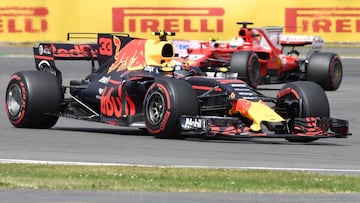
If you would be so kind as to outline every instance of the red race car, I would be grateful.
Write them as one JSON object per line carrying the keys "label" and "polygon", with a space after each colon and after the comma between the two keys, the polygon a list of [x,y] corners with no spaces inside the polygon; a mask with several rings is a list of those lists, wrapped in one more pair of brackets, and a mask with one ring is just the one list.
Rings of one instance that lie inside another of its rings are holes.
{"label": "red race car", "polygon": [[[247,82],[251,86],[256,88],[258,84],[266,84],[283,83],[291,81],[303,80],[316,82],[325,90],[335,90],[339,88],[342,80],[342,63],[340,57],[336,53],[320,52],[323,42],[322,38],[315,36],[290,36],[282,35],[282,27],[249,28],[248,25],[254,24],[250,22],[238,22],[241,26],[236,37],[228,41],[215,41],[215,40],[203,42],[199,41],[194,41],[182,42],[184,47],[184,43],[187,43],[187,55],[183,58],[191,65],[200,67],[202,71],[219,76],[224,69],[229,71],[225,74],[230,74]],[[300,52],[295,49],[306,45],[312,45],[311,50],[301,59]]]}

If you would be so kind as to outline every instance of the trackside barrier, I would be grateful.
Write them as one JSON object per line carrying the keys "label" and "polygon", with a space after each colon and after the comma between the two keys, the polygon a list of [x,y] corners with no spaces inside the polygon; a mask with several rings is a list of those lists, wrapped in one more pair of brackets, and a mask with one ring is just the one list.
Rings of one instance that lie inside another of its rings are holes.
{"label": "trackside barrier", "polygon": [[108,0],[104,1],[94,0],[64,0],[60,1],[48,0],[34,0],[30,1],[18,0],[2,0],[0,6],[0,42],[7,42],[66,41],[66,33],[71,32],[126,32],[139,37],[150,37],[152,31],[164,30],[178,33],[175,38],[182,39],[208,40],[212,38],[223,40],[228,40],[235,36],[238,30],[237,21],[252,21],[256,27],[265,26],[283,26],[286,34],[307,35],[320,35],[327,42],[360,42],[360,1],[354,0],[327,0],[325,5],[324,1],[302,0],[254,0],[250,1],[228,0],[200,0],[196,1],[188,0],[179,1],[147,0],[134,0],[130,1]]}

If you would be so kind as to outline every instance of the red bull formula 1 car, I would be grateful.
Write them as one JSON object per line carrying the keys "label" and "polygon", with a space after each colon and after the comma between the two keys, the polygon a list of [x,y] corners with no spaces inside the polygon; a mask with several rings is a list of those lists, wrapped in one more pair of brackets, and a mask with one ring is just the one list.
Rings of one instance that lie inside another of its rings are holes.
{"label": "red bull formula 1 car", "polygon": [[[188,54],[185,58],[189,64],[200,67],[202,71],[211,73],[220,72],[218,67],[230,67],[230,72],[236,73],[238,78],[248,82],[248,84],[255,88],[260,84],[264,84],[283,83],[291,81],[313,81],[319,84],[325,90],[335,90],[339,88],[342,80],[342,63],[339,56],[334,53],[324,52],[320,52],[324,41],[319,36],[287,36],[282,34],[282,27],[249,28],[248,25],[254,24],[250,22],[237,22],[242,26],[239,30],[236,37],[229,41],[211,41],[199,42],[193,41],[188,42],[182,47],[189,47]],[[306,45],[312,45],[311,49],[305,56],[301,56],[297,49]]]}
{"label": "red bull formula 1 car", "polygon": [[[308,142],[323,138],[344,138],[348,136],[348,121],[329,117],[330,112],[328,100],[323,90],[318,84],[307,81],[288,83],[279,90],[276,98],[267,97],[239,79],[224,79],[204,76],[198,67],[191,66],[174,62],[174,47],[166,38],[168,32],[157,32],[159,40],[135,38],[125,34],[97,34],[97,44],[49,43],[41,43],[34,48],[36,71],[20,71],[11,76],[6,92],[6,113],[12,125],[19,128],[52,128],[60,117],[64,117],[96,122],[100,122],[120,126],[137,127],[158,138],[183,138],[189,135],[200,135],[205,137],[226,136],[238,138],[266,137],[273,138],[282,138],[296,142]],[[93,66],[92,73],[85,78],[72,80],[67,84],[63,84],[61,72],[55,65],[55,60],[90,60],[93,64],[98,61],[98,67]]]}

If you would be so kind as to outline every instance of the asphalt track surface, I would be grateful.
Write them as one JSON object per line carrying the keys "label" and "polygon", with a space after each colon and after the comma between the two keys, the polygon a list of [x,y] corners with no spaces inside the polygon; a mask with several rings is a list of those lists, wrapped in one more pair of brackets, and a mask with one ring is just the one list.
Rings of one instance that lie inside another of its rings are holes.
{"label": "asphalt track surface", "polygon": [[[353,135],[345,139],[324,139],[311,143],[304,144],[290,143],[282,139],[251,139],[229,140],[208,140],[196,138],[190,138],[183,140],[165,140],[143,135],[136,129],[129,129],[101,124],[61,118],[54,128],[48,130],[18,129],[11,126],[6,117],[4,106],[4,98],[7,81],[12,73],[23,70],[34,70],[34,61],[31,57],[31,47],[18,48],[4,47],[0,49],[0,94],[2,98],[0,102],[0,162],[32,162],[70,164],[103,164],[167,166],[208,167],[218,167],[243,169],[250,168],[289,170],[300,170],[324,173],[333,173],[353,175],[360,175],[360,117],[360,80],[359,59],[355,57],[360,53],[358,49],[328,50],[338,52],[343,59],[344,73],[342,85],[336,92],[326,92],[330,102],[331,116],[349,120],[350,124],[350,130]],[[175,202],[269,202],[269,198],[275,202],[357,202],[360,198],[360,194],[336,194],[332,195],[286,194],[281,195],[275,194],[260,195],[256,194],[232,194],[192,193],[187,195],[175,193],[110,193],[105,192],[91,193],[95,201],[86,198],[88,192],[59,191],[55,192],[43,191],[26,191],[0,190],[0,199],[8,198],[8,202],[28,202],[25,200],[35,200],[29,202],[74,201],[80,201],[83,196],[83,202],[110,202],[121,197],[130,200],[125,202],[162,202],[161,198]],[[90,71],[90,62],[61,61],[56,64],[63,73],[64,83],[73,78],[80,79],[87,75]],[[268,95],[274,96],[281,85],[265,85],[260,87],[262,92]],[[44,196],[44,201],[36,199]],[[102,198],[106,196],[111,199]]]}

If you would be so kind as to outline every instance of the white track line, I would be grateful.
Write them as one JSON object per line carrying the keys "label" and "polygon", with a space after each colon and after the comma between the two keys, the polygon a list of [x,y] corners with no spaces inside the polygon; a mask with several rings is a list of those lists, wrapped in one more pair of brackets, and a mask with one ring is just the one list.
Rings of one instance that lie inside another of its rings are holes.
{"label": "white track line", "polygon": [[34,160],[12,159],[0,159],[0,163],[12,163],[33,164],[37,164],[60,165],[70,165],[93,166],[127,166],[144,167],[148,167],[171,168],[198,168],[221,169],[231,169],[248,170],[246,169],[253,170],[267,170],[290,171],[296,171],[319,172],[331,172],[354,173],[360,173],[360,169],[339,169],[317,168],[298,168],[276,167],[236,167],[218,166],[214,167],[210,166],[198,166],[176,165],[168,165],[170,166],[162,165],[157,165],[137,164],[133,164],[113,163],[109,163],[87,162],[82,162],[60,161],[52,161]]}
{"label": "white track line", "polygon": [[5,55],[0,55],[0,58],[34,58],[34,55],[24,54],[3,54]]}

